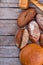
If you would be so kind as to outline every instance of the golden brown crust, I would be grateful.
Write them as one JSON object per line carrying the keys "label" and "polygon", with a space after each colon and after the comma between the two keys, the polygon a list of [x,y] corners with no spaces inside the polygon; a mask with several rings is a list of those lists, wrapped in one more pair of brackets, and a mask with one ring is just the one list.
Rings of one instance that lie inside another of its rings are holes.
{"label": "golden brown crust", "polygon": [[34,4],[43,12],[43,4],[42,4],[37,0],[32,0],[30,1]]}
{"label": "golden brown crust", "polygon": [[20,29],[17,31],[16,38],[16,45],[19,47],[21,43],[22,39],[22,37],[24,29]]}
{"label": "golden brown crust", "polygon": [[29,6],[29,1],[31,0],[19,0],[19,7],[25,9],[27,9]]}
{"label": "golden brown crust", "polygon": [[24,26],[30,22],[34,17],[36,15],[36,11],[35,8],[29,8],[29,9],[21,13],[18,18],[18,22],[17,22],[20,27]]}
{"label": "golden brown crust", "polygon": [[42,48],[38,45],[36,43],[32,44],[34,43],[30,44],[29,44],[21,50],[20,55],[20,60],[23,65],[42,65],[43,63],[43,48]]}
{"label": "golden brown crust", "polygon": [[24,30],[21,43],[20,49],[24,48],[27,44],[29,39],[29,34],[27,29],[24,29]]}
{"label": "golden brown crust", "polygon": [[17,47],[19,47],[21,49],[27,45],[29,38],[29,34],[27,29],[19,29],[16,35],[16,43]]}
{"label": "golden brown crust", "polygon": [[43,48],[43,32],[40,37],[40,44]]}

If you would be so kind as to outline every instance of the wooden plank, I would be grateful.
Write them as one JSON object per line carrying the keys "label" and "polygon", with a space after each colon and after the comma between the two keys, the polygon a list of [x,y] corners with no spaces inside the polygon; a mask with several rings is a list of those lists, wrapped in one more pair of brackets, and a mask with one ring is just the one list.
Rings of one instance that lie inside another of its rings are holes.
{"label": "wooden plank", "polygon": [[19,27],[18,28],[17,24],[9,23],[11,24],[7,23],[0,23],[0,35],[16,35],[16,33]]}
{"label": "wooden plank", "polygon": [[0,19],[17,19],[18,17],[18,16],[22,10],[17,8],[0,8]]}
{"label": "wooden plank", "polygon": [[0,36],[0,46],[15,46],[16,45],[15,42],[16,44],[15,36]]}
{"label": "wooden plank", "polygon": [[[19,7],[19,0],[0,0],[0,7]],[[43,3],[43,0],[38,0],[42,3]]]}
{"label": "wooden plank", "polygon": [[19,7],[19,4],[17,3],[3,3],[5,2],[2,3],[1,1],[0,6],[1,7]]}
{"label": "wooden plank", "polygon": [[19,56],[19,49],[15,46],[0,46],[0,57],[3,58],[7,58],[7,57],[11,58],[14,57],[12,58],[17,57]]}
{"label": "wooden plank", "polygon": [[0,65],[21,65],[19,58],[0,58]]}
{"label": "wooden plank", "polygon": [[[18,3],[20,1],[18,0],[0,0],[0,2],[7,2],[10,3],[8,2],[13,3]],[[43,0],[39,0],[39,1],[43,1]]]}
{"label": "wooden plank", "polygon": [[9,24],[17,24],[17,20],[0,20],[0,24],[6,24],[4,23]]}
{"label": "wooden plank", "polygon": [[0,0],[0,2],[2,2],[7,3],[5,2],[10,3],[18,3],[20,1],[18,0]]}
{"label": "wooden plank", "polygon": [[0,20],[0,35],[15,35],[17,30],[19,27],[17,25],[17,20]]}

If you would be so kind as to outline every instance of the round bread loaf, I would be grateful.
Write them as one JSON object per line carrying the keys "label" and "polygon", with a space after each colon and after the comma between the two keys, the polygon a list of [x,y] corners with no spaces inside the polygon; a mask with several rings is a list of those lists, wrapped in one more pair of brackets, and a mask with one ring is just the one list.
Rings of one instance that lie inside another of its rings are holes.
{"label": "round bread loaf", "polygon": [[25,65],[42,65],[43,63],[43,47],[42,49],[39,45],[35,44],[31,43],[33,44],[30,44],[23,48],[20,53],[20,59],[22,64]]}

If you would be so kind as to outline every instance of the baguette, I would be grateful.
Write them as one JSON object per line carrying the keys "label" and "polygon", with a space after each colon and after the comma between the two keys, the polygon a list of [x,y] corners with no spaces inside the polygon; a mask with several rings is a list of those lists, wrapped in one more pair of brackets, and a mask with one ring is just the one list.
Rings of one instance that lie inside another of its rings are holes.
{"label": "baguette", "polygon": [[43,13],[43,3],[42,5],[39,1],[35,0],[31,0],[32,3],[35,4]]}
{"label": "baguette", "polygon": [[19,0],[19,7],[25,9],[27,9],[29,6],[29,0]]}

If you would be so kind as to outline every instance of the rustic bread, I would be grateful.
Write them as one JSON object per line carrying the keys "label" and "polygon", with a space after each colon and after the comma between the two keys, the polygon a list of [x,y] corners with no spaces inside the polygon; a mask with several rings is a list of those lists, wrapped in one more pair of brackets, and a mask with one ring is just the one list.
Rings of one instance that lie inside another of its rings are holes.
{"label": "rustic bread", "polygon": [[30,44],[29,44],[21,50],[20,55],[20,59],[22,64],[25,65],[42,65],[43,63],[43,48],[42,48],[38,45],[36,43],[32,44],[34,43]]}

